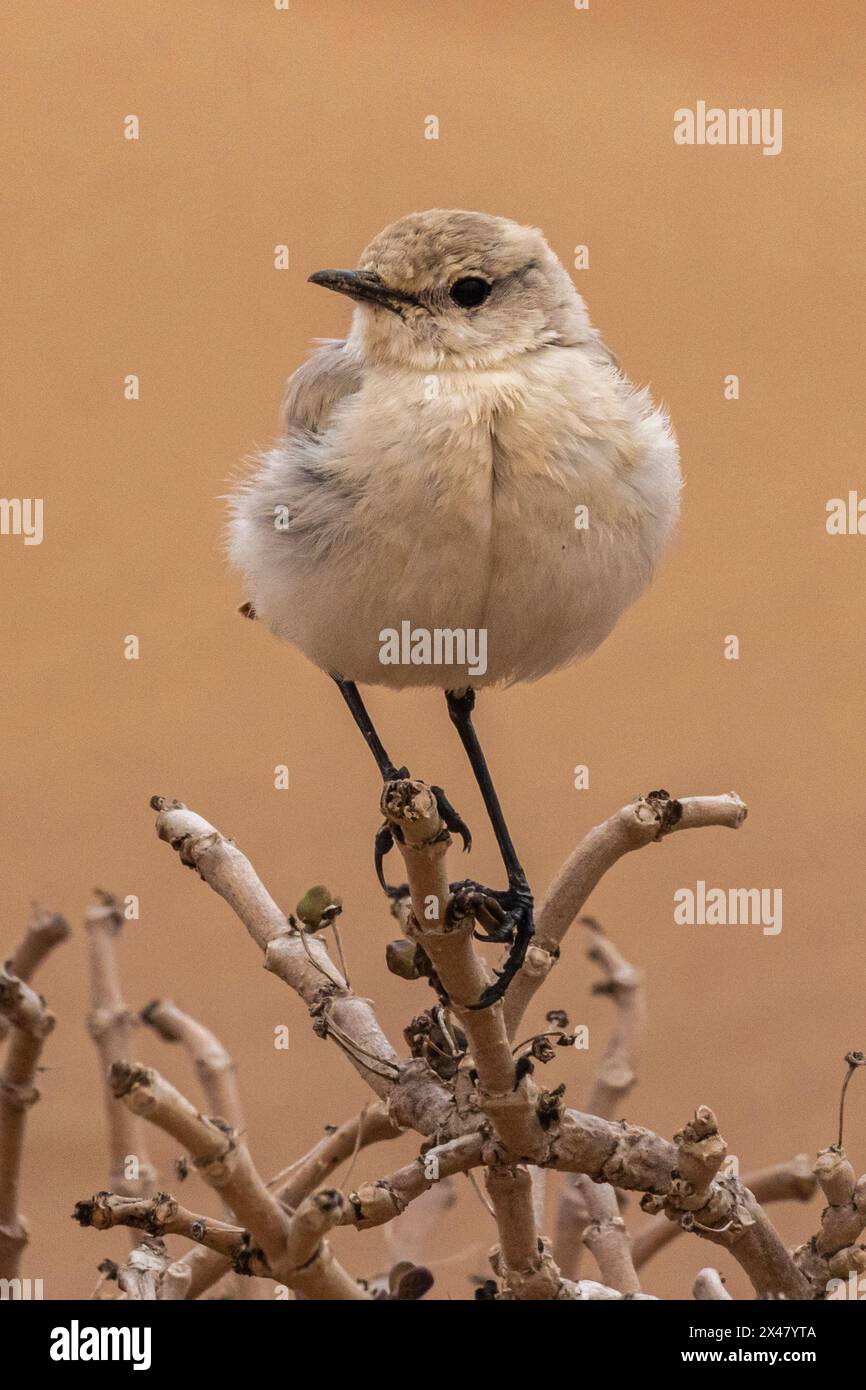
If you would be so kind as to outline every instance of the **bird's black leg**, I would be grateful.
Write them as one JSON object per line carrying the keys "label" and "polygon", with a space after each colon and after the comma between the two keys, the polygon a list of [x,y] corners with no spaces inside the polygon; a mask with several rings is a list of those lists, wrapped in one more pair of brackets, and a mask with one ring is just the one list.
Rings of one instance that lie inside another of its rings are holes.
{"label": "bird's black leg", "polygon": [[[373,724],[356,684],[333,674],[333,679],[374,757],[383,782],[407,778],[409,774],[407,767],[396,767],[391,760]],[[394,844],[394,828],[386,822],[377,833],[374,848],[374,858],[378,882],[390,897],[403,895],[404,887],[392,888],[384,879],[383,860]],[[464,850],[471,848],[471,831],[453,807],[441,788],[431,787],[442,819],[448,831],[461,834]]]}
{"label": "bird's black leg", "polygon": [[333,674],[332,678],[335,682],[354,720],[372,753],[384,782],[400,779],[407,776],[409,771],[405,768],[396,768],[390,759],[379,737],[365,706],[356,684]]}
{"label": "bird's black leg", "polygon": [[[387,782],[408,776],[407,768],[397,768],[391,760],[373,724],[356,684],[333,674],[334,680],[355,722],[372,753],[383,782]],[[374,845],[374,861],[377,878],[384,892],[390,897],[399,896],[402,888],[393,888],[385,881],[383,865],[385,856],[393,848],[394,838],[392,827],[386,822],[380,828],[376,835]]]}
{"label": "bird's black leg", "polygon": [[476,693],[468,689],[460,693],[446,691],[449,716],[456,728],[476,778],[500,852],[507,875],[508,887],[505,893],[487,889],[475,884],[455,885],[456,890],[479,891],[502,909],[503,919],[501,925],[494,920],[488,924],[488,940],[511,940],[512,946],[503,969],[497,972],[496,982],[485,990],[478,1002],[470,1007],[477,1009],[488,1007],[503,997],[511,980],[522,965],[534,930],[532,893],[511,838],[489,770],[472,721]]}

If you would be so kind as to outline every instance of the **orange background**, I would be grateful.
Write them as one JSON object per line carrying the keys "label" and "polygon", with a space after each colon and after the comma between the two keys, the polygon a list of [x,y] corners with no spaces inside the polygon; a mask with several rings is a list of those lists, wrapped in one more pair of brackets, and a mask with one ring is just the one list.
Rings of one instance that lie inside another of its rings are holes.
{"label": "orange background", "polygon": [[[216,1028],[237,1059],[254,1156],[268,1175],[365,1102],[364,1085],[311,1031],[302,1006],[270,975],[234,917],[153,835],[150,794],[178,796],[239,840],[287,911],[314,881],[341,893],[352,984],[373,998],[393,1039],[430,996],[384,973],[383,949],[394,933],[371,873],[378,790],[372,763],[325,676],[234,612],[244,595],[222,556],[223,494],[240,458],[273,437],[283,382],[317,337],[344,333],[350,306],[304,283],[318,267],[351,263],[377,229],[409,210],[434,206],[478,208],[540,225],[567,266],[585,242],[592,268],[574,274],[594,320],[630,375],[667,402],[681,442],[686,483],[682,529],[657,581],[592,661],[533,686],[481,698],[478,723],[531,878],[539,891],[579,835],[636,793],[661,785],[680,795],[736,789],[751,805],[744,830],[683,834],[619,863],[590,905],[648,981],[650,1020],[638,1091],[627,1100],[627,1117],[669,1135],[708,1102],[745,1170],[833,1142],[843,1052],[863,1044],[863,538],[826,535],[825,502],[863,484],[862,5],[664,0],[573,7],[569,1],[292,0],[287,14],[263,0],[140,0],[46,5],[30,0],[5,11],[6,186],[18,217],[2,256],[12,342],[3,367],[7,442],[2,494],[45,498],[44,545],[0,537],[4,605],[2,950],[9,955],[34,897],[69,914],[75,934],[39,977],[58,1019],[29,1132],[24,1206],[33,1230],[23,1273],[44,1279],[46,1297],[88,1296],[99,1258],[126,1250],[124,1234],[81,1231],[68,1219],[74,1202],[106,1184],[104,1127],[96,1059],[88,1036],[84,905],[94,883],[141,897],[142,920],[126,925],[120,951],[129,1006],[166,994]],[[370,706],[394,755],[448,790],[477,832],[471,872],[490,882],[500,873],[480,806],[439,696],[372,692]],[[575,939],[529,1021],[556,1005],[591,1027],[591,1052],[559,1054],[543,1076],[580,1106],[605,1043],[610,1005],[588,996],[593,973]],[[697,102],[784,108],[784,152],[770,159],[755,148],[681,148],[673,142],[673,111]],[[674,927],[673,892],[701,878],[711,885],[784,889],[784,931],[772,939],[755,927]],[[463,1181],[459,1221],[439,1231],[431,1254],[439,1295],[467,1296],[469,1272],[485,1272],[493,1224]],[[685,1296],[700,1266],[715,1261],[745,1291],[728,1255],[685,1238],[645,1270],[647,1291]],[[336,1245],[357,1274],[387,1265],[383,1234],[340,1232]],[[197,1096],[186,1059],[142,1032],[135,1050]],[[362,1156],[352,1180],[388,1171],[415,1152],[412,1137]],[[858,1172],[866,1163],[866,1096],[854,1081],[847,1139]],[[775,1210],[784,1237],[798,1243],[816,1229],[818,1206]],[[152,1135],[167,1188],[175,1148]],[[123,399],[126,374],[141,376],[141,401]],[[741,400],[724,400],[723,377],[740,375]],[[289,764],[291,790],[274,790],[273,767]],[[576,763],[590,765],[590,790],[573,790]],[[137,144],[122,138],[127,113],[142,121]],[[139,635],[141,660],[124,660],[123,638]],[[290,246],[290,270],[272,268],[277,243]],[[337,787],[346,809],[336,830],[328,812]],[[277,1024],[291,1028],[289,1052],[272,1047]],[[426,115],[440,117],[439,142],[422,138]],[[725,635],[740,637],[740,660],[723,659]],[[193,1177],[185,1199],[215,1210]]]}

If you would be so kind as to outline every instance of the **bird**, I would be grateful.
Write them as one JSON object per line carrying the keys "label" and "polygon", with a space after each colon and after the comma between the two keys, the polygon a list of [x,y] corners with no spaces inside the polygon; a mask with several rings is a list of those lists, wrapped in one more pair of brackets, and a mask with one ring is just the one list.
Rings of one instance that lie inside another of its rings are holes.
{"label": "bird", "polygon": [[[456,887],[472,892],[489,939],[511,945],[503,967],[472,1008],[486,1008],[500,1000],[524,959],[534,928],[534,903],[472,720],[476,691],[540,678],[594,652],[649,583],[677,525],[681,486],[678,446],[668,415],[628,379],[592,324],[582,296],[540,230],[500,216],[458,209],[435,209],[402,216],[369,241],[354,269],[325,269],[309,275],[309,282],[349,298],[355,307],[345,339],[325,339],[287,381],[281,435],[273,448],[258,454],[230,496],[229,555],[246,582],[245,611],[295,646],[335,681],[386,782],[409,773],[392,762],[367,712],[358,685],[440,688],[478,784],[507,876],[507,890],[493,890],[468,880]],[[433,788],[445,826],[471,844],[470,831],[440,787]],[[382,860],[393,839],[386,825],[376,839],[376,870],[384,887]]]}

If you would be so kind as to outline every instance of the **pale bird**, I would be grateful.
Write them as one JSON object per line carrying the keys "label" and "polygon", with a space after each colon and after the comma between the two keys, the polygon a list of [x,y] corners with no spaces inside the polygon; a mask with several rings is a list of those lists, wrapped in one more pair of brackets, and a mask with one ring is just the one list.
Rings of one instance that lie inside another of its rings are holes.
{"label": "pale bird", "polygon": [[[478,212],[435,210],[405,216],[382,231],[363,251],[357,270],[320,270],[309,279],[356,302],[348,338],[324,343],[289,380],[284,403],[283,436],[255,465],[232,499],[229,552],[244,576],[252,613],[335,679],[386,780],[406,772],[392,764],[367,714],[355,683],[440,687],[469,757],[507,870],[507,891],[476,888],[491,938],[514,943],[505,968],[477,1004],[481,1008],[500,998],[523,959],[532,930],[532,898],[470,719],[477,687],[535,679],[597,648],[649,581],[675,525],[681,487],[677,445],[665,413],[630,383],[590,322],[583,300],[539,230]],[[435,665],[421,640],[414,661],[384,656],[386,633],[450,633]],[[486,634],[486,662],[470,661],[453,634]],[[442,793],[436,789],[448,828],[469,833]],[[376,868],[389,841],[379,833]]]}

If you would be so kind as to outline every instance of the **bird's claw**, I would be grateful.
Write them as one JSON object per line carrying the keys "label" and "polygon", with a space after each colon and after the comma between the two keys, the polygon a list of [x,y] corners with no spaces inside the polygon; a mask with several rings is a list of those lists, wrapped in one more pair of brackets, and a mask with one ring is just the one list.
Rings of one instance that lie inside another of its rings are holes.
{"label": "bird's claw", "polygon": [[395,840],[395,835],[399,835],[399,830],[386,820],[376,834],[374,844],[374,862],[377,879],[384,893],[393,900],[403,896],[408,890],[408,886],[404,884],[395,887],[387,883],[384,874],[384,859],[393,847]]}
{"label": "bird's claw", "polygon": [[450,885],[451,896],[446,913],[446,922],[451,925],[468,916],[472,916],[487,934],[483,935],[476,929],[473,934],[477,940],[498,943],[510,943],[513,937],[513,926],[501,901],[505,894],[490,889],[476,881],[467,879]]}
{"label": "bird's claw", "polygon": [[435,800],[439,814],[447,830],[453,834],[459,834],[461,838],[464,852],[468,852],[472,846],[472,835],[470,829],[459,813],[453,806],[442,788],[431,785],[430,790]]}
{"label": "bird's claw", "polygon": [[[388,884],[384,875],[384,859],[394,846],[395,838],[399,839],[401,833],[398,826],[386,820],[377,832],[374,843],[374,862],[377,879],[383,891],[392,899],[401,896],[405,890],[405,885],[395,888]],[[431,786],[430,791],[434,797],[441,820],[449,833],[459,834],[462,840],[464,853],[471,849],[472,839],[471,832],[463,819],[450,802],[444,791],[439,787]],[[388,780],[401,780],[408,779],[410,775],[406,767],[392,769],[392,775]]]}
{"label": "bird's claw", "polygon": [[521,967],[534,932],[533,899],[526,883],[515,884],[503,891],[490,889],[472,880],[466,880],[452,885],[448,911],[452,922],[471,914],[485,930],[486,936],[474,930],[474,937],[483,942],[510,944],[511,948],[502,970],[495,970],[496,981],[484,990],[477,1002],[466,1007],[476,1010],[490,1007],[503,997],[511,981]]}

